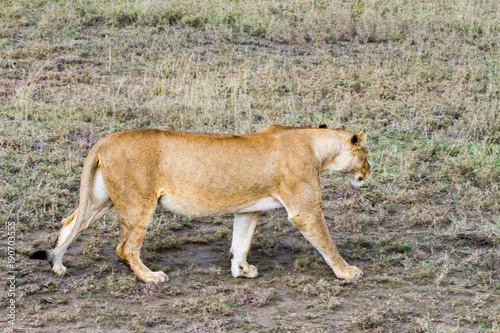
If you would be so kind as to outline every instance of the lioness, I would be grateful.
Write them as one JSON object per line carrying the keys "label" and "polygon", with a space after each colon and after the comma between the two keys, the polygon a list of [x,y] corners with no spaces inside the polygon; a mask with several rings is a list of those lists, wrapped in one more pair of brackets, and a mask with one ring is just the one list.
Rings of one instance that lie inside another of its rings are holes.
{"label": "lioness", "polygon": [[54,250],[34,252],[29,258],[49,260],[55,273],[62,274],[67,270],[61,263],[64,253],[76,236],[115,207],[119,216],[121,240],[116,250],[119,257],[128,262],[135,274],[144,282],[162,282],[169,279],[164,272],[152,272],[141,261],[139,253],[149,223],[158,204],[172,212],[192,217],[210,216],[231,213],[235,214],[231,250],[231,272],[234,277],[257,277],[257,267],[247,264],[246,258],[260,212],[285,206],[289,219],[322,255],[337,277],[348,280],[360,277],[363,272],[356,267],[348,265],[340,255],[330,235],[322,212],[319,173],[326,170],[335,170],[347,175],[353,186],[360,187],[371,170],[366,158],[365,135],[362,131],[356,135],[341,129],[331,129],[321,123],[317,128],[286,127],[275,125],[266,127],[253,134],[243,135],[219,135],[178,132],[154,129],[129,130],[108,135],[93,146],[85,161],[82,172],[79,207],[63,221]]}

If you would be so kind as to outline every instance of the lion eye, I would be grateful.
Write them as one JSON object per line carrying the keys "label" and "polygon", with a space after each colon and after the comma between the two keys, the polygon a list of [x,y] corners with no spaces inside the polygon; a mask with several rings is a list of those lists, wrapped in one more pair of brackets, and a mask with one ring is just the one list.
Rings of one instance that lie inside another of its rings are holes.
{"label": "lion eye", "polygon": [[358,177],[357,181],[359,182],[363,181],[363,179],[360,175],[360,177]]}

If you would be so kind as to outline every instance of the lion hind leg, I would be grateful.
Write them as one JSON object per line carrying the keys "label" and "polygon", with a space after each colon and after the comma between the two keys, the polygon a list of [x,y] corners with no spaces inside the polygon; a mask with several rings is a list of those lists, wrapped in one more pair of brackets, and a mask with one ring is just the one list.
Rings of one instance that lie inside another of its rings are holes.
{"label": "lion hind leg", "polygon": [[[71,215],[61,221],[62,226],[60,230],[57,238],[54,245],[56,247],[63,243],[67,239],[74,227],[77,219],[78,207]],[[66,267],[62,263],[62,256],[50,260],[51,268],[56,274],[61,275],[66,272]]]}
{"label": "lion hind leg", "polygon": [[[98,220],[110,211],[113,207],[113,203],[109,200],[105,202],[93,202],[90,211],[93,213],[82,224],[81,232],[88,228],[92,224]],[[64,219],[63,219],[61,223],[62,225],[55,243],[56,247],[64,243],[71,233],[76,224],[78,217],[78,207],[71,215]],[[62,263],[64,251],[59,255],[50,261],[52,269],[56,274],[61,275],[66,272],[66,267]]]}
{"label": "lion hind leg", "polygon": [[249,278],[253,278],[258,275],[258,271],[256,267],[247,263],[247,257],[251,242],[260,212],[251,212],[253,213],[235,214],[233,229],[233,234],[231,250],[232,257],[231,262],[231,272],[234,277],[238,277],[241,276]]}
{"label": "lion hind leg", "polygon": [[137,276],[141,280],[145,282],[163,282],[168,281],[168,277],[165,273],[160,271],[156,272],[151,271],[142,261],[140,258],[140,250],[149,224],[152,218],[154,212],[154,208],[149,211],[144,211],[139,214],[125,214],[119,211],[121,240],[116,250],[116,252],[120,258],[127,262],[132,270]]}
{"label": "lion hind leg", "polygon": [[[64,248],[58,255],[54,255],[51,251],[44,250],[35,252],[30,255],[30,259],[50,260],[49,261],[52,270],[57,274],[62,276],[66,271],[66,267],[62,264],[62,260],[65,250]],[[77,218],[78,214],[78,208],[73,213],[62,221],[62,226],[57,238],[54,244],[56,248],[67,240],[73,230],[76,223]]]}

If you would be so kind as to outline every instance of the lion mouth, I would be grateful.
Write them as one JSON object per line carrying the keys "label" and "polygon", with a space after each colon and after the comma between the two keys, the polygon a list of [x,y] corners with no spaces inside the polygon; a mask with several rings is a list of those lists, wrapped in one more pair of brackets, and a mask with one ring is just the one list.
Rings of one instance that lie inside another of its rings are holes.
{"label": "lion mouth", "polygon": [[353,187],[354,187],[358,188],[362,186],[364,182],[364,179],[362,179],[360,173],[358,172],[354,175],[348,175],[348,177]]}
{"label": "lion mouth", "polygon": [[350,179],[350,181],[353,187],[359,188],[360,187],[363,185],[364,181],[358,181]]}

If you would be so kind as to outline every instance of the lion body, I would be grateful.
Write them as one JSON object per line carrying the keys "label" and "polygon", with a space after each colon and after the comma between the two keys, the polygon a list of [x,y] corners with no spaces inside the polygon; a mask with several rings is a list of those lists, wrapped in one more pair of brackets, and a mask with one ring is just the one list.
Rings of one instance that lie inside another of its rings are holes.
{"label": "lion body", "polygon": [[76,235],[115,207],[120,219],[121,241],[117,248],[117,254],[127,262],[140,279],[147,281],[164,281],[168,277],[162,272],[152,272],[140,261],[139,252],[147,227],[158,204],[175,213],[191,217],[210,216],[231,213],[235,214],[231,251],[233,255],[231,272],[235,276],[256,277],[257,269],[245,261],[255,226],[260,212],[285,206],[290,220],[319,251],[339,278],[350,279],[360,277],[361,271],[357,268],[346,264],[339,254],[328,232],[321,208],[319,173],[326,170],[335,170],[348,174],[355,186],[359,185],[368,175],[370,168],[366,160],[366,150],[362,144],[365,139],[364,133],[353,135],[346,131],[321,128],[297,128],[272,125],[253,134],[239,135],[222,135],[202,134],[149,129],[124,131],[112,134],[99,141],[90,152],[83,167],[79,206],[72,215],[63,220],[56,248],[45,258],[52,261],[54,271],[60,274],[66,272],[62,262],[62,255]]}

